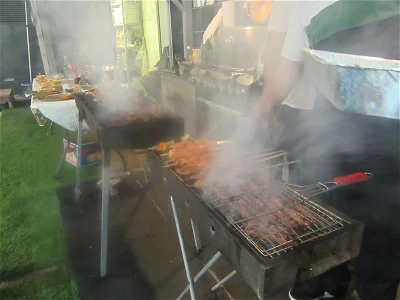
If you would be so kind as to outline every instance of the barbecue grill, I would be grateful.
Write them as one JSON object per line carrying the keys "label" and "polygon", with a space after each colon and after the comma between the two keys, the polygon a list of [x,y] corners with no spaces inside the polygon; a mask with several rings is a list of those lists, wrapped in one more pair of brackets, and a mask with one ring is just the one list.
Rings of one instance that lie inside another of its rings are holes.
{"label": "barbecue grill", "polygon": [[[249,179],[239,189],[241,193],[231,194],[222,185],[201,190],[193,187],[193,182],[178,174],[168,161],[168,156],[153,152],[150,156],[151,166],[155,173],[162,174],[169,192],[189,285],[178,298],[179,299],[190,290],[191,298],[195,298],[193,284],[223,255],[235,270],[211,289],[216,289],[238,272],[261,299],[276,295],[281,291],[287,291],[294,284],[296,277],[305,280],[312,278],[340,264],[350,260],[358,255],[363,229],[363,224],[349,218],[326,205],[318,204],[307,197],[341,186],[357,182],[368,180],[369,174],[360,173],[349,177],[339,178],[330,183],[321,183],[303,188],[303,194],[296,191],[299,187],[283,183],[273,178],[260,182],[257,177],[245,176]],[[196,224],[218,251],[206,266],[193,278],[187,261],[175,203],[189,210],[197,248],[199,241]]]}
{"label": "barbecue grill", "polygon": [[103,277],[107,274],[107,250],[108,228],[109,175],[110,161],[110,150],[124,148],[143,149],[154,146],[161,142],[178,139],[184,134],[184,122],[182,118],[164,114],[151,117],[147,120],[141,119],[140,116],[135,120],[122,123],[115,123],[115,115],[106,107],[96,101],[92,95],[86,94],[77,94],[75,97],[76,104],[79,111],[78,136],[78,151],[75,194],[77,201],[80,197],[80,176],[82,149],[82,124],[84,118],[90,130],[96,134],[103,151],[103,168],[102,191],[101,233],[100,275]]}
{"label": "barbecue grill", "polygon": [[118,121],[106,107],[95,100],[93,96],[89,94],[77,94],[75,98],[77,106],[81,115],[86,121],[91,131],[96,133],[99,141],[103,148],[110,148],[115,149],[128,148],[143,149],[154,146],[160,142],[177,139],[184,135],[184,120],[180,117],[163,114],[159,116],[151,117],[147,120],[142,120],[139,118],[135,121],[123,124],[113,125],[113,122]]}

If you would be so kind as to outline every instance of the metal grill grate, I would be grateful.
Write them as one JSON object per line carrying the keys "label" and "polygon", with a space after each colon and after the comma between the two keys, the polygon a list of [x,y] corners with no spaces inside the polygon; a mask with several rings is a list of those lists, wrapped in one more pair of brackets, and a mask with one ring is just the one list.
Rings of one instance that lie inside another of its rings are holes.
{"label": "metal grill grate", "polygon": [[344,226],[345,221],[282,184],[270,180],[268,183],[261,188],[242,193],[240,195],[216,198],[212,200],[207,197],[209,203],[213,208],[221,213],[228,221],[232,225],[264,256],[272,256],[282,251],[288,250],[299,244],[310,241],[340,229]]}
{"label": "metal grill grate", "polygon": [[[238,180],[233,184],[225,181],[208,183],[200,190],[195,190],[209,207],[219,213],[227,220],[228,224],[232,226],[262,255],[271,257],[292,249],[298,245],[321,237],[343,228],[348,222],[315,203],[310,201],[303,195],[290,188],[287,184],[271,179],[261,179],[255,170],[257,166],[253,166],[241,174],[242,180]],[[314,186],[308,187],[304,190],[317,194],[320,191],[329,190],[329,186],[320,183]],[[170,165],[171,161],[166,157],[166,167],[170,168],[181,181],[188,183],[188,179],[183,178],[174,171],[174,165]],[[287,154],[269,151],[261,156],[273,157]],[[259,162],[264,160],[256,157]]]}

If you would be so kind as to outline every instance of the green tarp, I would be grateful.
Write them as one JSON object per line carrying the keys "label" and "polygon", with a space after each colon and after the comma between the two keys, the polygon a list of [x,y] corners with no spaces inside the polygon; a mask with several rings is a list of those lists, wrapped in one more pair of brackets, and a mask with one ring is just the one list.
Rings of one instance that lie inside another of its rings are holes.
{"label": "green tarp", "polygon": [[314,45],[334,34],[343,30],[357,27],[395,16],[400,14],[400,0],[395,1],[387,0],[376,1],[372,0],[339,0],[326,8],[312,18],[310,24],[306,28],[306,32],[311,46]]}

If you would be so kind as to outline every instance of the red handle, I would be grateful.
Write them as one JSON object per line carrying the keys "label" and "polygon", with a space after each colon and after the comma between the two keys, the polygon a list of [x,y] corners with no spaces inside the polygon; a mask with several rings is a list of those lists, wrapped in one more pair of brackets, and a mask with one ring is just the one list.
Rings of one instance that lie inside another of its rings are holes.
{"label": "red handle", "polygon": [[368,181],[370,177],[370,174],[365,173],[361,172],[357,172],[359,173],[356,173],[344,176],[334,178],[334,182],[339,185],[348,185],[356,183]]}

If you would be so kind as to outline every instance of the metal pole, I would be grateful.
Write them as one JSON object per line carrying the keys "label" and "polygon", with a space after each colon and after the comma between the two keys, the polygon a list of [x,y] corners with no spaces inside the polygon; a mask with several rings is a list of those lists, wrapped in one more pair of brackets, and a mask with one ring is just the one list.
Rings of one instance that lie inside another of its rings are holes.
{"label": "metal pole", "polygon": [[193,280],[191,275],[187,258],[186,251],[184,246],[182,234],[177,213],[175,203],[172,196],[170,198],[176,227],[179,241],[183,260],[187,278],[189,284],[189,288],[191,297],[192,300],[195,300],[195,294]]}
{"label": "metal pole", "polygon": [[83,118],[79,112],[78,123],[78,127],[77,148],[77,158],[76,177],[75,198],[76,201],[79,200],[81,193],[80,188],[81,174],[81,170],[82,150],[82,138],[83,122]]}
{"label": "metal pole", "polygon": [[183,33],[184,51],[184,55],[185,59],[189,60],[189,52],[188,50],[192,49],[193,45],[193,21],[192,12],[193,14],[192,5],[192,1],[183,1],[182,21],[183,25]]}
{"label": "metal pole", "polygon": [[67,144],[63,152],[63,154],[56,171],[56,173],[54,177],[54,179],[58,179],[59,178],[59,174],[62,166],[70,147],[70,143],[69,132],[67,128],[66,131],[66,136]]}
{"label": "metal pole", "polygon": [[127,33],[125,21],[124,6],[124,1],[121,1],[121,7],[123,16],[122,18],[123,26],[122,31],[123,29],[124,43],[124,47],[126,62],[126,70],[128,85],[129,89],[131,86],[131,80],[130,76],[131,76],[130,72],[131,70],[128,57],[130,52],[129,51],[127,45]]}
{"label": "metal pole", "polygon": [[100,273],[101,277],[106,276],[107,272],[107,257],[108,235],[108,223],[109,201],[109,179],[110,157],[110,150],[103,150],[103,168],[102,191],[102,199],[101,222],[101,242],[100,265]]}
{"label": "metal pole", "polygon": [[[218,260],[222,255],[220,252],[217,252],[210,260],[200,271],[195,277],[194,279],[194,283],[198,281]],[[188,291],[190,287],[190,285],[188,285],[185,289],[180,295],[177,299],[178,300],[182,299],[182,298]]]}
{"label": "metal pole", "polygon": [[29,26],[28,20],[28,16],[27,1],[25,1],[25,9],[26,33],[27,44],[28,58],[28,65],[29,69],[30,83],[32,83],[32,74],[31,57],[30,45],[29,34],[29,29],[28,24]]}
{"label": "metal pole", "polygon": [[215,285],[211,288],[211,291],[215,291],[217,289],[221,286],[231,278],[237,273],[236,270],[232,271],[231,273],[221,280]]}
{"label": "metal pole", "polygon": [[159,4],[160,6],[160,0],[156,0],[157,2],[156,8],[157,20],[158,35],[159,47],[159,55],[160,59],[163,53],[163,49],[161,33],[160,18],[160,9]]}
{"label": "metal pole", "polygon": [[194,238],[196,250],[199,252],[200,251],[202,247],[200,238],[198,229],[196,225],[194,223],[192,219],[190,219]]}
{"label": "metal pole", "polygon": [[167,0],[167,10],[168,8],[167,14],[169,29],[169,55],[168,53],[169,59],[169,68],[174,69],[174,60],[173,56],[174,52],[173,48],[172,29],[171,10],[171,6],[170,8],[171,2],[171,0]]}

